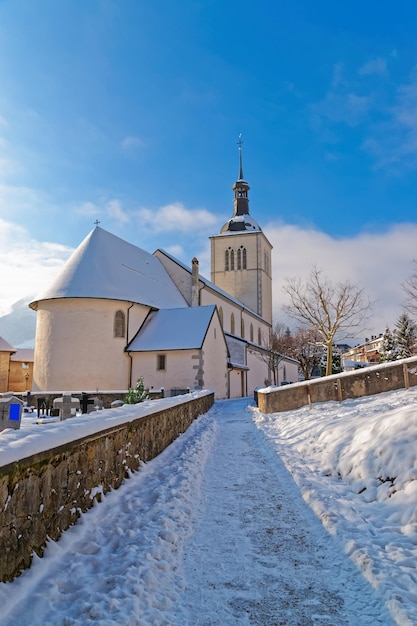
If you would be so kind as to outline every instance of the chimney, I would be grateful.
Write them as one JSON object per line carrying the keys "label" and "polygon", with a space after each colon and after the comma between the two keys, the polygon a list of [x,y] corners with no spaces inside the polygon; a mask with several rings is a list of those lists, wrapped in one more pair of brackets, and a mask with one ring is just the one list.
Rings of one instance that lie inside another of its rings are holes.
{"label": "chimney", "polygon": [[198,260],[195,256],[192,260],[192,285],[191,302],[191,306],[199,306],[199,264]]}

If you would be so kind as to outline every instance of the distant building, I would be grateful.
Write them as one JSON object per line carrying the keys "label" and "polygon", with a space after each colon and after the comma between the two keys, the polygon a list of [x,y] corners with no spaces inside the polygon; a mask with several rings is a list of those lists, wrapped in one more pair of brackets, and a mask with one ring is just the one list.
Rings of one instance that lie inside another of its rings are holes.
{"label": "distant building", "polygon": [[17,348],[15,353],[11,355],[10,362],[9,391],[20,392],[28,391],[32,389],[33,380],[34,348]]}
{"label": "distant building", "polygon": [[370,339],[366,338],[365,342],[362,344],[349,349],[342,354],[342,364],[345,371],[355,369],[369,365],[374,365],[378,363],[380,358],[380,352],[384,335],[380,334],[380,335],[371,337]]}
{"label": "distant building", "polygon": [[16,351],[7,341],[0,337],[0,392],[5,392],[9,390],[10,361],[11,355],[15,353]]}
{"label": "distant building", "polygon": [[[245,396],[274,379],[269,356],[272,314],[271,244],[249,212],[248,184],[243,177],[240,151],[239,176],[234,186],[234,213],[218,234],[211,237],[211,282],[200,275],[198,260],[194,257],[191,269],[161,249],[151,254],[115,236],[97,225],[74,252],[53,284],[30,304],[37,314],[33,389],[41,391],[124,390],[135,385],[138,378],[143,377],[146,388],[164,388],[166,395],[202,388],[213,389],[217,398]],[[284,357],[276,374],[278,385],[284,378],[290,382],[297,382],[297,361]]]}
{"label": "distant building", "polygon": [[0,337],[0,393],[11,391],[16,392],[23,392],[31,389],[32,385],[34,354],[34,349],[20,349],[12,347],[7,341]]}

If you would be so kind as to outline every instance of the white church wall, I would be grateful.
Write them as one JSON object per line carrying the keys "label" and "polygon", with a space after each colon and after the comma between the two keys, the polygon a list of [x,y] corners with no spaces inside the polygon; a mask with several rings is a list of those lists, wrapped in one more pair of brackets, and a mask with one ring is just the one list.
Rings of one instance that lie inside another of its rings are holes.
{"label": "white church wall", "polygon": [[258,351],[253,350],[249,347],[247,351],[247,362],[249,369],[247,377],[248,395],[252,395],[256,387],[264,387],[269,375],[268,364],[266,359],[260,355]]}
{"label": "white church wall", "polygon": [[227,369],[227,347],[219,318],[216,311],[209,327],[203,344],[202,355],[202,368],[203,376],[202,378],[203,388],[212,389],[215,393],[216,399],[222,399],[227,398],[228,392]]}
{"label": "white church wall", "polygon": [[298,382],[298,364],[284,359],[279,363],[278,368],[278,385],[280,385],[283,381],[291,383]]}
{"label": "white church wall", "polygon": [[201,291],[201,305],[209,305],[213,304],[217,305],[218,310],[222,309],[223,315],[223,328],[225,332],[232,333],[231,324],[231,317],[233,312],[235,323],[235,327],[234,334],[241,338],[242,327],[241,320],[244,319],[245,338],[251,341],[250,334],[250,329],[251,323],[253,328],[253,342],[257,343],[260,333],[263,345],[269,343],[270,325],[258,316],[249,311],[233,301],[222,297],[216,291],[206,288]]}
{"label": "white church wall", "polygon": [[[185,389],[189,387],[192,390],[196,387],[195,382],[196,372],[193,368],[195,363],[199,361],[199,350],[167,350],[169,351],[135,352],[130,353],[132,358],[132,387],[136,384],[137,379],[143,377],[145,386],[147,388],[159,389],[164,388],[166,395],[170,395],[171,389],[178,388]],[[160,357],[165,356],[165,365],[164,369],[157,369],[160,365]]]}
{"label": "white church wall", "polygon": [[[114,321],[116,311],[122,310],[126,316],[126,324],[129,303],[111,300],[80,298],[64,298],[51,300],[43,300],[38,303],[33,390],[43,391],[83,389],[127,389],[129,378],[129,359],[124,350],[126,343],[126,337],[114,337]],[[145,318],[148,308],[137,304],[134,313],[130,312],[136,323]]]}
{"label": "white church wall", "polygon": [[[175,350],[144,352],[132,352],[132,387],[136,384],[138,378],[143,377],[146,388],[159,389],[163,387],[166,395],[170,395],[172,389],[197,389],[202,388],[214,390],[217,399],[227,398],[227,349],[219,320],[216,314],[210,325],[201,350]],[[165,369],[158,369],[161,355],[165,357]]]}

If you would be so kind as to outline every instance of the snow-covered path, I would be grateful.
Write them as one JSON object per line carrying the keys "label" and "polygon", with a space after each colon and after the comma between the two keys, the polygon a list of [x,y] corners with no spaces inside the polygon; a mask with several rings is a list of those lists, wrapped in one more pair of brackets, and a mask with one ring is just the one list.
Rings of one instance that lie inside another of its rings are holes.
{"label": "snow-covered path", "polygon": [[367,584],[328,534],[303,500],[290,475],[277,456],[266,444],[262,433],[256,429],[244,402],[218,403],[213,411],[215,423],[215,437],[205,471],[195,530],[186,547],[184,570],[187,586],[182,600],[188,611],[187,625],[216,626],[253,624],[262,625],[365,624],[374,625],[391,623]]}
{"label": "snow-covered path", "polygon": [[118,490],[109,494],[56,544],[50,544],[43,559],[36,559],[31,569],[10,585],[0,584],[0,626],[70,626],[82,624],[139,626],[316,625],[388,625],[393,623],[370,587],[304,502],[290,475],[253,421],[245,400],[219,402],[195,423],[163,453],[145,466]]}

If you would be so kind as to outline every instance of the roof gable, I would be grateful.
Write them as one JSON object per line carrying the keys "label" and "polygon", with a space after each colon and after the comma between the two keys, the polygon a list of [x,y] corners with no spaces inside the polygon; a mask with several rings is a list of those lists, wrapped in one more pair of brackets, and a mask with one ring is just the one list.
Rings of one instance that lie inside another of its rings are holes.
{"label": "roof gable", "polygon": [[38,300],[75,297],[110,299],[134,302],[158,308],[187,306],[186,302],[160,261],[156,257],[110,233],[99,227],[95,227],[75,251],[50,287],[38,296],[31,305],[34,309]]}
{"label": "roof gable", "polygon": [[160,351],[194,349],[201,349],[215,311],[215,305],[184,308],[176,309],[164,309],[150,313],[139,331],[127,348],[128,351],[142,352],[147,351]]}
{"label": "roof gable", "polygon": [[6,340],[1,337],[0,338],[0,351],[3,352],[7,352],[12,353],[16,352],[16,349],[9,344]]}
{"label": "roof gable", "polygon": [[[199,274],[199,281],[209,289],[225,300],[227,300],[236,305],[241,309],[245,311],[252,316],[271,326],[271,324],[261,316],[242,302],[225,291],[207,279],[201,274]],[[191,276],[192,270],[179,260],[164,250],[162,249],[157,249],[153,254],[158,258],[160,257],[165,258],[179,266]]]}

